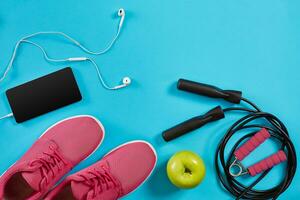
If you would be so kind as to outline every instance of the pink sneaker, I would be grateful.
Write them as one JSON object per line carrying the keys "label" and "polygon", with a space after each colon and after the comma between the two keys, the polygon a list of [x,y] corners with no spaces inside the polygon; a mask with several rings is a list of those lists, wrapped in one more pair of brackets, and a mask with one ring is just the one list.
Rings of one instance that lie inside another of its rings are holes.
{"label": "pink sneaker", "polygon": [[7,170],[0,178],[0,199],[11,200],[33,200],[40,199],[68,172],[76,165],[95,151],[100,145],[104,137],[104,129],[101,123],[93,117],[87,116],[76,116],[59,122],[48,129],[33,145],[22,158]]}
{"label": "pink sneaker", "polygon": [[135,141],[121,145],[103,157],[103,159],[93,165],[74,174],[68,177],[52,191],[46,196],[45,200],[116,200],[128,194],[138,188],[151,174],[156,164],[157,158],[155,150],[150,144],[143,141]]}

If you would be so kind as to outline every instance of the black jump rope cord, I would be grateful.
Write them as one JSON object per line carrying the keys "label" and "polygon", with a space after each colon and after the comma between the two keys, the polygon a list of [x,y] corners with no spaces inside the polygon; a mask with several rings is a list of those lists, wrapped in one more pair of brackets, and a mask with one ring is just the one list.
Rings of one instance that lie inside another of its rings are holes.
{"label": "black jump rope cord", "polygon": [[[295,174],[297,163],[295,147],[289,137],[288,131],[283,123],[274,115],[262,111],[252,102],[245,98],[241,98],[242,101],[252,106],[254,109],[238,107],[227,108],[223,110],[225,113],[231,111],[240,111],[245,112],[248,114],[238,120],[228,129],[218,146],[215,156],[215,164],[218,178],[219,178],[222,184],[232,195],[236,196],[236,199],[247,199],[256,200],[275,199],[288,188]],[[244,140],[251,137],[257,132],[253,132],[245,135],[239,139],[231,150],[230,154],[226,160],[224,154],[226,145],[232,136],[240,130],[251,129],[255,128],[266,128],[270,133],[272,138],[281,144],[281,150],[284,150],[287,156],[287,162],[284,179],[276,186],[267,190],[260,190],[252,189],[272,170],[269,169],[262,173],[253,183],[248,186],[244,185],[235,178],[230,175],[229,170],[230,164],[234,157],[234,152]],[[260,124],[250,123],[258,119],[263,119],[267,122],[266,124],[258,123]]]}

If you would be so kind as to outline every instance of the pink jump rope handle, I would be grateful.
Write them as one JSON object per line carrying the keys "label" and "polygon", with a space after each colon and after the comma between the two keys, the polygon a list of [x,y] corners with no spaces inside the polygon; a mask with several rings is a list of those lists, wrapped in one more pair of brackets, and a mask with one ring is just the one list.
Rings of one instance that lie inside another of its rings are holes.
{"label": "pink jump rope handle", "polygon": [[236,150],[234,154],[237,160],[241,161],[246,157],[255,149],[267,139],[270,137],[270,133],[264,128],[263,128],[253,136],[244,144],[239,148]]}
{"label": "pink jump rope handle", "polygon": [[284,151],[281,150],[276,153],[261,161],[248,168],[249,174],[252,176],[254,176],[268,169],[272,168],[272,167],[281,163],[287,160],[287,159],[286,155]]}

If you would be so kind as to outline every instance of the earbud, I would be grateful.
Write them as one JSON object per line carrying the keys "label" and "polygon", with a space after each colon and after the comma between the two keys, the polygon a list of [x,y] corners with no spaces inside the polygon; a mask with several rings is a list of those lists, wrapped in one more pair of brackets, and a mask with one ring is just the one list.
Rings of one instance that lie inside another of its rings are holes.
{"label": "earbud", "polygon": [[120,8],[118,12],[118,16],[124,16],[125,14],[125,10],[122,8]]}
{"label": "earbud", "polygon": [[129,86],[131,83],[131,79],[128,77],[124,77],[122,80],[122,84],[114,87],[113,89],[115,90],[123,88]]}
{"label": "earbud", "polygon": [[124,77],[122,81],[124,85],[128,86],[129,85],[131,84],[131,79],[128,77]]}
{"label": "earbud", "polygon": [[120,18],[121,16],[120,24],[119,22],[119,27],[122,27],[125,17],[126,14],[124,9],[122,7],[120,10],[119,8],[118,15]]}

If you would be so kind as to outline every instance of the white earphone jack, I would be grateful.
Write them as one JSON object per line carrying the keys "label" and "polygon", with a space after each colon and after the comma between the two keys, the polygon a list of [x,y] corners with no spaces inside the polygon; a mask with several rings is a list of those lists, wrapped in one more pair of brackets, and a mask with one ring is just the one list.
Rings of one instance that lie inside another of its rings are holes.
{"label": "white earphone jack", "polygon": [[20,40],[19,40],[15,46],[12,56],[8,65],[3,75],[0,79],[1,83],[6,77],[8,73],[11,69],[16,58],[17,53],[19,48],[22,43],[25,43],[33,45],[37,47],[41,50],[43,54],[45,59],[49,62],[75,62],[90,61],[94,66],[97,72],[100,81],[104,88],[108,89],[109,90],[115,90],[123,88],[131,84],[131,79],[128,77],[124,77],[122,81],[122,84],[114,87],[111,87],[106,84],[99,69],[99,67],[96,62],[92,59],[87,57],[76,57],[64,59],[56,59],[50,58],[44,48],[38,44],[29,40],[30,39],[37,36],[42,35],[58,35],[62,36],[69,41],[74,44],[83,51],[88,54],[95,55],[99,55],[104,54],[110,50],[118,38],[122,29],[123,24],[125,19],[125,14],[126,14],[124,9],[119,9],[118,14],[120,18],[118,29],[116,34],[106,48],[98,52],[95,52],[88,49],[77,41],[68,35],[62,32],[50,31],[42,32],[38,32],[24,37]]}
{"label": "white earphone jack", "polygon": [[4,116],[0,117],[0,121],[1,120],[8,118],[13,117],[13,113],[10,113]]}

